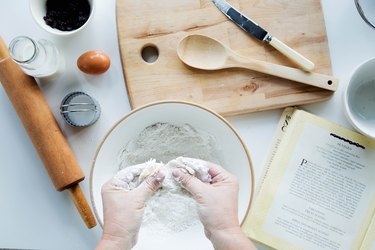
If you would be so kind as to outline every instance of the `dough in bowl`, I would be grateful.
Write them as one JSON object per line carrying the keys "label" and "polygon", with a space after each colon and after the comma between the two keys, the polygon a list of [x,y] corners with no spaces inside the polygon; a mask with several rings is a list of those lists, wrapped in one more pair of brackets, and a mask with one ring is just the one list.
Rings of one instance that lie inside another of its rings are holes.
{"label": "dough in bowl", "polygon": [[192,175],[198,178],[203,182],[208,183],[211,181],[211,177],[208,172],[208,168],[202,160],[190,158],[179,157],[173,160],[172,160],[166,164],[156,162],[154,159],[144,163],[132,166],[127,167],[119,171],[115,177],[117,186],[126,190],[131,190],[135,188],[139,185],[149,176],[159,171],[165,175],[165,179],[162,184],[160,188],[171,190],[182,189],[181,185],[172,175],[173,169],[179,169],[184,172]]}
{"label": "dough in bowl", "polygon": [[199,223],[199,218],[197,213],[196,204],[190,193],[183,188],[180,182],[173,177],[172,173],[174,169],[179,169],[196,177],[206,183],[211,183],[211,177],[208,172],[208,168],[205,161],[189,158],[179,157],[166,163],[168,164],[158,163],[153,160],[137,165],[126,167],[117,173],[115,177],[115,182],[117,187],[127,190],[133,190],[138,186],[149,176],[159,171],[166,176],[161,186],[155,193],[153,197],[147,202],[143,219],[142,228],[159,234],[166,233],[177,233],[185,230]]}

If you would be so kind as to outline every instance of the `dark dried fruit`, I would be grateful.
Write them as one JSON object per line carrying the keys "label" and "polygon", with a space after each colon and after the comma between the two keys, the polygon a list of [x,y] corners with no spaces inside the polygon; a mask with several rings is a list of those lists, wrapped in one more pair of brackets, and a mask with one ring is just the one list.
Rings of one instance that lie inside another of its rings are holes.
{"label": "dark dried fruit", "polygon": [[53,28],[63,31],[70,31],[75,30],[81,27],[88,20],[90,13],[91,8],[88,0],[47,0],[46,5],[47,12],[44,18],[46,24]]}

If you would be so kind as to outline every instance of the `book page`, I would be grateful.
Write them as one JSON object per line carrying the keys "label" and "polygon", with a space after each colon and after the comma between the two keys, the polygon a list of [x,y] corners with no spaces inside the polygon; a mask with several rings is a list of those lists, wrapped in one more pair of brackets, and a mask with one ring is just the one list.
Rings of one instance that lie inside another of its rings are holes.
{"label": "book page", "polygon": [[296,109],[292,107],[290,107],[285,109],[281,116],[280,120],[277,126],[277,130],[273,140],[273,144],[268,153],[264,166],[260,175],[257,181],[256,180],[256,185],[254,195],[254,200],[255,200],[260,190],[263,185],[264,181],[267,176],[268,171],[271,165],[281,142],[286,132],[288,126],[293,114]]}
{"label": "book page", "polygon": [[375,250],[375,216],[373,216],[372,220],[367,232],[364,240],[360,249],[363,250]]}
{"label": "book page", "polygon": [[267,177],[251,212],[253,223],[249,233],[251,237],[270,246],[280,249],[358,249],[364,236],[374,211],[375,177],[375,147],[373,141],[365,140],[366,146],[356,142],[363,138],[355,133],[320,119],[312,116],[302,111],[297,111],[299,116],[294,125],[289,128],[270,169],[271,173]]}

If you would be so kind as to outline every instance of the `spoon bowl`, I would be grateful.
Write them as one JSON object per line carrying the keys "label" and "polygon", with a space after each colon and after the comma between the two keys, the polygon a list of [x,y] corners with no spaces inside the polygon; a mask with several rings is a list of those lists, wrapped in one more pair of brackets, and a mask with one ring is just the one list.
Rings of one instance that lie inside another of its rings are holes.
{"label": "spoon bowl", "polygon": [[215,39],[201,35],[189,35],[181,40],[177,49],[177,53],[180,59],[187,65],[194,68],[205,70],[216,70],[230,68],[242,68],[251,70],[298,82],[333,91],[337,90],[338,83],[338,79],[331,76],[308,72],[298,69],[270,63],[241,56],[237,54],[231,49]]}
{"label": "spoon bowl", "polygon": [[228,56],[227,49],[224,45],[217,41],[212,38],[200,35],[192,35],[184,38],[179,44],[177,51],[179,58],[186,64],[192,67],[201,69],[206,70],[213,70],[222,69],[225,65]]}

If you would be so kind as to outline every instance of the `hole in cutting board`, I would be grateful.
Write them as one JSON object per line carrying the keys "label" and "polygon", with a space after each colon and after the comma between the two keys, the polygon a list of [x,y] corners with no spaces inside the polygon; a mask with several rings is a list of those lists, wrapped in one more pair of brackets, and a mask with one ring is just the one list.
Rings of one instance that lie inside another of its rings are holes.
{"label": "hole in cutting board", "polygon": [[147,45],[143,47],[141,51],[141,55],[144,61],[148,63],[153,63],[157,60],[159,56],[159,52],[156,46],[154,45]]}

